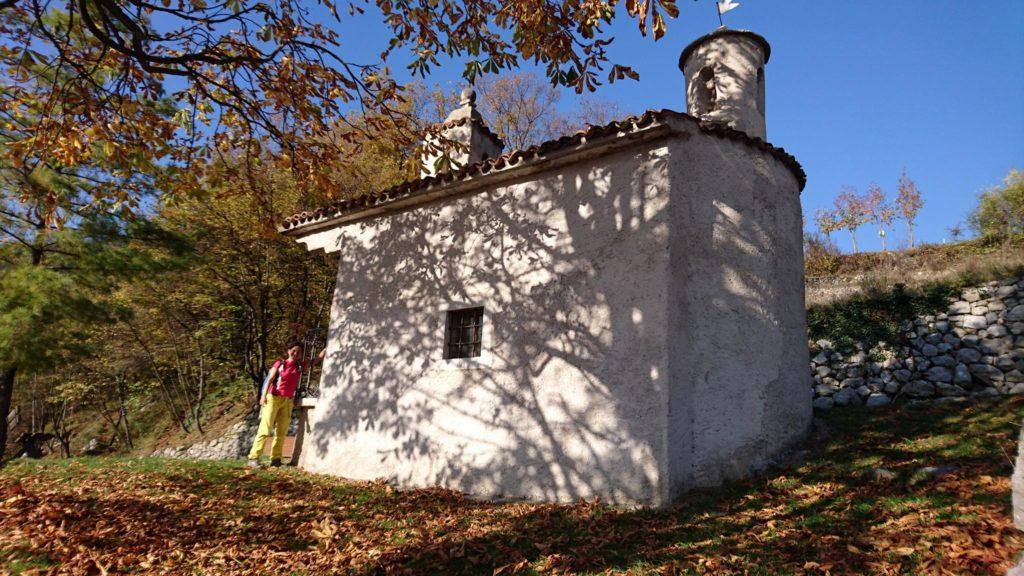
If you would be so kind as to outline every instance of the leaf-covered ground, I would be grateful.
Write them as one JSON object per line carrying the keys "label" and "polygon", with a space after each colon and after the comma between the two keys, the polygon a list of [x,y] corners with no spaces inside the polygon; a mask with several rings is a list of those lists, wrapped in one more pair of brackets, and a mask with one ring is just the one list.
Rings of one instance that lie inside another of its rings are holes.
{"label": "leaf-covered ground", "polygon": [[[238,463],[108,458],[14,462],[0,470],[0,573],[336,574],[1001,574],[1024,547],[1024,537],[1012,528],[1009,479],[1024,399],[948,409],[832,412],[827,418],[833,434],[802,467],[686,497],[675,510],[658,511],[618,509],[587,501],[575,505],[499,504],[476,502],[442,489],[395,491],[383,483],[355,483],[289,469],[250,471]],[[959,472],[938,480],[921,480],[914,474],[921,466],[955,464]],[[867,471],[884,466],[898,476],[889,482],[867,479]]]}

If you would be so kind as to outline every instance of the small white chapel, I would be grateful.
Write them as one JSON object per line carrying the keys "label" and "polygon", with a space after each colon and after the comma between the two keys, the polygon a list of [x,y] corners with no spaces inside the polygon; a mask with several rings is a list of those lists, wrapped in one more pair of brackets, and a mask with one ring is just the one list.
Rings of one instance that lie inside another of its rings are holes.
{"label": "small white chapel", "polygon": [[319,398],[309,399],[299,466],[307,470],[358,479],[385,478],[401,487],[445,486],[480,497],[559,501],[598,497],[607,502],[664,507],[689,489],[714,485],[753,473],[802,440],[812,420],[803,283],[801,194],[806,176],[794,157],[767,142],[765,68],[770,56],[769,42],[754,32],[721,28],[688,44],[679,58],[686,111],[650,111],[520,150],[506,150],[476,108],[472,89],[439,129],[444,141],[458,142],[444,171],[430,154],[423,158],[423,177],[385,190],[293,215],[280,231],[311,249],[339,255]]}

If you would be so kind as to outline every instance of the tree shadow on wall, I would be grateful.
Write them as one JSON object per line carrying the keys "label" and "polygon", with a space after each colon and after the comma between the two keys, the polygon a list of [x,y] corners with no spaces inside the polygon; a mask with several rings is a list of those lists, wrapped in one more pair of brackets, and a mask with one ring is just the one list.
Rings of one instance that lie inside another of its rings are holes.
{"label": "tree shadow on wall", "polygon": [[[401,485],[442,485],[485,496],[518,494],[551,501],[602,495],[611,502],[645,502],[662,492],[666,452],[689,450],[689,446],[666,446],[665,424],[669,416],[667,378],[690,378],[688,366],[668,361],[667,332],[672,321],[699,322],[694,316],[747,318],[753,310],[772,323],[759,266],[743,261],[764,256],[746,248],[764,240],[755,220],[724,222],[713,215],[722,206],[682,204],[684,210],[712,218],[700,222],[669,209],[668,174],[670,159],[663,147],[645,153],[620,152],[583,167],[507,185],[497,189],[344,227],[340,245],[341,262],[320,399],[308,439],[314,470],[364,478],[383,476]],[[692,226],[694,235],[720,235],[720,241],[736,245],[736,269],[694,270],[718,289],[701,311],[680,306],[679,293],[671,292],[668,243],[674,226]],[[487,309],[489,366],[451,370],[442,359],[445,309],[464,304],[483,304]]]}

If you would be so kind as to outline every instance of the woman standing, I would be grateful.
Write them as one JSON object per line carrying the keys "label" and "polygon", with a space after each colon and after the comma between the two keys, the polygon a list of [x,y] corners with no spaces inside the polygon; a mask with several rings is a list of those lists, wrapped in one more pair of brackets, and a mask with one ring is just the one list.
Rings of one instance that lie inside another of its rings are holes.
{"label": "woman standing", "polygon": [[[292,340],[288,345],[286,359],[276,361],[266,379],[270,384],[265,387],[260,397],[261,415],[258,430],[248,457],[248,466],[255,468],[259,467],[259,459],[271,430],[275,431],[272,445],[271,466],[280,466],[283,453],[283,444],[290,422],[294,396],[302,373],[309,368],[308,361],[302,362],[303,343]],[[322,362],[326,350],[322,350],[316,358],[316,362]]]}

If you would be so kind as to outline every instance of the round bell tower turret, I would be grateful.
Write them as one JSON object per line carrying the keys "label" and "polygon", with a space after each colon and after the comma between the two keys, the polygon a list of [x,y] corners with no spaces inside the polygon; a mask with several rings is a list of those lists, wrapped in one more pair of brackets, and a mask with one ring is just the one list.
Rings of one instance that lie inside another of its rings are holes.
{"label": "round bell tower turret", "polygon": [[685,77],[687,113],[707,121],[722,123],[755,137],[766,139],[764,67],[770,56],[770,46],[763,37],[750,31],[728,29],[723,27],[694,41],[683,50],[679,60],[679,66]]}

